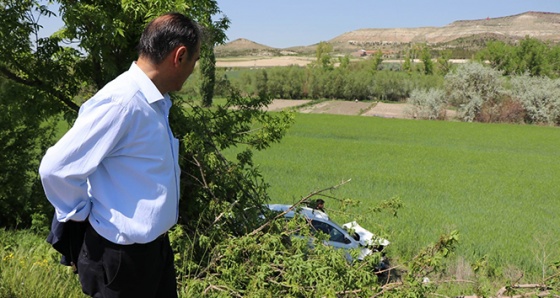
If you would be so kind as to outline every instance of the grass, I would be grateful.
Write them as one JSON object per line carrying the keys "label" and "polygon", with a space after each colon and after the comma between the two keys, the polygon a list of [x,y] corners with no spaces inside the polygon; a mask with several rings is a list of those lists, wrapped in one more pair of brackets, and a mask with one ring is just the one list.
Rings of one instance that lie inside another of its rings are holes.
{"label": "grass", "polygon": [[60,255],[45,241],[45,237],[40,237],[35,233],[25,230],[16,232],[0,230],[0,297],[43,297],[47,298],[70,297],[84,297],[81,291],[77,276],[72,273],[70,267],[59,265]]}
{"label": "grass", "polygon": [[[359,200],[361,205],[352,207],[343,213],[339,212],[342,203],[327,198],[327,207],[333,219],[344,222],[356,219],[364,226],[388,236],[392,242],[391,252],[409,259],[421,248],[435,241],[443,233],[457,229],[462,235],[456,258],[473,263],[483,257],[487,258],[498,275],[507,276],[509,271],[524,271],[526,279],[539,279],[544,266],[559,259],[560,250],[555,239],[555,230],[560,224],[557,214],[560,209],[560,201],[556,198],[560,190],[560,156],[557,151],[560,141],[559,128],[516,125],[423,121],[347,116],[299,114],[296,123],[282,142],[265,151],[255,154],[255,160],[263,172],[265,178],[271,185],[270,194],[277,202],[290,203],[313,191],[337,184],[344,180],[352,180],[332,194],[342,199],[347,198]],[[382,213],[373,213],[370,207],[393,197],[399,197],[406,207],[399,211],[398,218]],[[544,252],[549,257],[542,261]]]}

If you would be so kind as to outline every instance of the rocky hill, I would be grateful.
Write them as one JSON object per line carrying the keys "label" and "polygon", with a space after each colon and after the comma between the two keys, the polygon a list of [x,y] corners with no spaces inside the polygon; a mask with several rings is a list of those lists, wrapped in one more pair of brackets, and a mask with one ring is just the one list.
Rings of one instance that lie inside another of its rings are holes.
{"label": "rocky hill", "polygon": [[443,27],[402,28],[388,29],[361,29],[343,34],[330,40],[331,43],[347,43],[351,44],[370,43],[417,43],[421,42],[430,44],[445,43],[461,38],[479,35],[490,35],[506,37],[510,39],[520,39],[529,36],[544,40],[548,40],[556,42],[560,41],[560,13],[527,12],[522,14],[511,16],[478,20],[462,21],[456,21]]}
{"label": "rocky hill", "polygon": [[[345,33],[329,40],[336,52],[345,53],[353,52],[360,49],[373,50],[382,50],[386,52],[397,51],[404,45],[416,43],[425,43],[432,46],[467,46],[471,44],[479,44],[489,40],[501,40],[510,42],[525,38],[527,36],[560,44],[560,13],[534,12],[527,12],[521,14],[503,17],[474,20],[459,20],[442,27],[398,28],[380,29],[360,29]],[[222,56],[226,53],[243,52],[255,55],[263,54],[270,55],[280,54],[281,50],[301,53],[313,53],[316,47],[312,46],[284,49],[277,49],[258,44],[241,38],[216,48],[216,54]]]}

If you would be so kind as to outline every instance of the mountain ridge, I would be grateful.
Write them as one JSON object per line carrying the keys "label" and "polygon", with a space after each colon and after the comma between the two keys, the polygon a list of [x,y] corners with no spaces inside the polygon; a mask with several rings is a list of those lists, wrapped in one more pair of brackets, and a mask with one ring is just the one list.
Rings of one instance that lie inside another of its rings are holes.
{"label": "mountain ridge", "polygon": [[[478,39],[476,38],[505,40],[509,42],[514,42],[528,36],[541,40],[556,43],[560,42],[560,13],[530,11],[518,14],[500,17],[470,20],[458,20],[440,27],[433,26],[425,27],[401,28],[362,28],[341,34],[327,41],[332,44],[335,51],[340,52],[353,52],[365,47],[378,49],[413,43],[423,43],[434,45],[449,43],[463,39]],[[285,54],[305,52],[313,52],[316,44],[305,46],[282,48],[275,48],[242,38],[216,47],[217,54],[223,54],[239,52],[249,52],[255,55],[275,55],[282,51]]]}

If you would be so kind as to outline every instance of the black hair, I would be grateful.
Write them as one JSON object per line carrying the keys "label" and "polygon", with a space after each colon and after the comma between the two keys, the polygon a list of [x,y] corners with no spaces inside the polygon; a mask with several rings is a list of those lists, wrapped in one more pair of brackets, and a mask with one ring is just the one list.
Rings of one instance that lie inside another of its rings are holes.
{"label": "black hair", "polygon": [[165,14],[153,20],[147,25],[142,34],[137,48],[139,56],[148,58],[152,63],[159,64],[178,46],[186,46],[188,50],[187,58],[192,59],[195,52],[201,41],[201,30],[198,24],[182,14],[173,12]]}

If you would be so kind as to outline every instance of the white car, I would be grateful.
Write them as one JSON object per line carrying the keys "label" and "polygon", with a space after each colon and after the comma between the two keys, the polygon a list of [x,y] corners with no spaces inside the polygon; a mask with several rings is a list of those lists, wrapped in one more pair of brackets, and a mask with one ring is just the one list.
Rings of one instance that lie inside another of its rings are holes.
{"label": "white car", "polygon": [[[362,260],[367,256],[375,252],[381,252],[390,242],[385,239],[377,237],[374,234],[360,226],[355,222],[346,223],[342,227],[332,221],[326,213],[319,210],[306,207],[292,209],[284,215],[287,218],[292,218],[296,216],[296,212],[306,218],[314,229],[323,232],[329,236],[328,245],[346,250],[359,249],[359,253],[358,260]],[[266,206],[272,211],[283,212],[292,207],[291,205],[277,204],[270,204]],[[352,259],[348,253],[346,257]]]}

